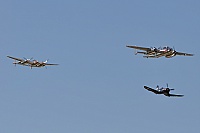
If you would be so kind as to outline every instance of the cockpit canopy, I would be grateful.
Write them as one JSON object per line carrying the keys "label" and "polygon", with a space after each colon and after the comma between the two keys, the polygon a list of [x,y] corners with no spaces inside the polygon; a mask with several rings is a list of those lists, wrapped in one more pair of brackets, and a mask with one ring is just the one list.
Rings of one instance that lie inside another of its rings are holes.
{"label": "cockpit canopy", "polygon": [[173,49],[167,46],[163,46],[165,47],[160,47],[157,49],[162,50],[173,50]]}

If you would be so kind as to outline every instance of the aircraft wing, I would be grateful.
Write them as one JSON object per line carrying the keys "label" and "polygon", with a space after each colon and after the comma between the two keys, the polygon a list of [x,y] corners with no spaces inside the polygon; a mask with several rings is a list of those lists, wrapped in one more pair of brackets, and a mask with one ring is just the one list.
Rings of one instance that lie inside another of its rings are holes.
{"label": "aircraft wing", "polygon": [[183,97],[185,95],[179,95],[173,94],[169,94],[169,96],[179,97]]}
{"label": "aircraft wing", "polygon": [[133,46],[129,46],[127,45],[126,47],[132,48],[145,51],[150,51],[152,49],[143,47]]}
{"label": "aircraft wing", "polygon": [[25,60],[22,59],[9,56],[6,57],[19,61],[21,61],[21,62]]}
{"label": "aircraft wing", "polygon": [[194,54],[183,53],[181,52],[176,52],[176,55],[180,55],[187,56],[193,56]]}
{"label": "aircraft wing", "polygon": [[156,93],[154,94],[159,94],[159,92],[158,91],[146,86],[144,86],[145,89],[149,91]]}
{"label": "aircraft wing", "polygon": [[53,64],[45,63],[45,65],[60,65],[58,64]]}
{"label": "aircraft wing", "polygon": [[142,56],[145,58],[159,58],[156,56]]}

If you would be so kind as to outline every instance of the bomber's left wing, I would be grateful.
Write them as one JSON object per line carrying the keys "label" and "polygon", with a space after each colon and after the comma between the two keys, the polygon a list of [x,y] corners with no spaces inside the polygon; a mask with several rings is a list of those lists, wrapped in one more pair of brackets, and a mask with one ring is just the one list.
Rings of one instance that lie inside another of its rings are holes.
{"label": "bomber's left wing", "polygon": [[152,48],[141,47],[135,46],[131,46],[127,45],[126,47],[132,48],[145,51],[150,51],[151,49]]}
{"label": "bomber's left wing", "polygon": [[154,94],[159,94],[159,91],[158,91],[146,86],[144,86],[145,89],[149,91],[156,93]]}
{"label": "bomber's left wing", "polygon": [[25,60],[22,59],[9,56],[6,57],[19,61],[21,61],[21,62]]}
{"label": "bomber's left wing", "polygon": [[183,53],[181,52],[176,52],[176,55],[180,55],[187,56],[193,56],[194,54]]}
{"label": "bomber's left wing", "polygon": [[183,97],[185,95],[179,95],[173,94],[169,94],[169,96],[179,97]]}

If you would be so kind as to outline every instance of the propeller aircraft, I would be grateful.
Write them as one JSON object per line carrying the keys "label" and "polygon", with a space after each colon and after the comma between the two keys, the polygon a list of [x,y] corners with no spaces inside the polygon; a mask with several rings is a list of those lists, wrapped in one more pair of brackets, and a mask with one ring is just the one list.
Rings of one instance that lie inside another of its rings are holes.
{"label": "propeller aircraft", "polygon": [[29,66],[32,70],[32,67],[45,67],[49,65],[59,65],[57,64],[52,64],[46,63],[49,61],[47,60],[43,62],[40,62],[36,60],[31,60],[34,58],[28,59],[24,58],[24,59],[17,58],[9,56],[7,56],[7,57],[12,59],[16,61],[12,63],[15,64],[16,67],[16,63],[18,65]]}
{"label": "propeller aircraft", "polygon": [[[171,58],[177,55],[188,56],[193,56],[193,54],[184,53],[180,52],[178,52],[173,48],[168,47],[168,46],[156,48],[156,47],[147,48],[145,47],[131,46],[127,45],[126,47],[135,49],[135,55],[139,54],[137,53],[141,54],[145,54],[144,55],[143,57],[148,58],[158,58],[163,56],[167,58]],[[138,50],[143,50],[141,51],[136,51]]]}
{"label": "propeller aircraft", "polygon": [[145,89],[152,92],[156,94],[164,94],[165,96],[172,97],[170,96],[177,97],[183,97],[184,95],[171,94],[169,93],[171,90],[175,90],[174,89],[170,89],[168,86],[168,83],[166,88],[163,88],[165,87],[159,88],[158,84],[156,88],[157,89],[153,89],[147,86],[144,86]]}

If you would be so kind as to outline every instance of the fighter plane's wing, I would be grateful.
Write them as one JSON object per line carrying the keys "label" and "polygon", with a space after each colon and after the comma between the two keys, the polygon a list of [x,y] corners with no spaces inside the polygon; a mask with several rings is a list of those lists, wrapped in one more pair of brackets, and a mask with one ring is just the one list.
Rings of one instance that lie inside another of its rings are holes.
{"label": "fighter plane's wing", "polygon": [[169,94],[168,96],[181,97],[185,96],[183,95],[179,95],[173,94]]}
{"label": "fighter plane's wing", "polygon": [[126,47],[132,48],[140,50],[148,51],[152,50],[149,48],[142,47],[134,46],[129,46],[127,45]]}
{"label": "fighter plane's wing", "polygon": [[19,61],[25,61],[22,59],[9,56],[6,57]]}
{"label": "fighter plane's wing", "polygon": [[187,56],[193,56],[194,54],[183,53],[181,52],[176,52],[176,55],[180,55]]}
{"label": "fighter plane's wing", "polygon": [[156,94],[160,93],[158,91],[146,86],[144,86],[145,89],[149,91],[154,92]]}

